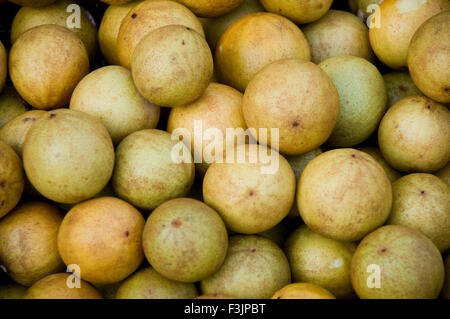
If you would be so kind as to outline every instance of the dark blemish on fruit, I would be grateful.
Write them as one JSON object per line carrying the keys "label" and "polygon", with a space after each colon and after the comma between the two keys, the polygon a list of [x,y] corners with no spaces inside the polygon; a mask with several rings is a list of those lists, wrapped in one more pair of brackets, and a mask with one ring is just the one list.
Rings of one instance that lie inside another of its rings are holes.
{"label": "dark blemish on fruit", "polygon": [[432,106],[430,105],[425,106],[427,107],[427,109],[431,110],[432,108]]}
{"label": "dark blemish on fruit", "polygon": [[185,45],[185,41],[183,39],[181,43],[183,45]]}
{"label": "dark blemish on fruit", "polygon": [[352,156],[351,154],[352,158],[356,158],[356,154],[352,154]]}
{"label": "dark blemish on fruit", "polygon": [[446,87],[445,89],[444,87],[444,92],[446,93],[450,93],[450,87]]}
{"label": "dark blemish on fruit", "polygon": [[423,190],[421,190],[420,194],[423,195],[425,194],[425,191]]}
{"label": "dark blemish on fruit", "polygon": [[125,236],[128,237],[129,235],[129,231],[125,231]]}
{"label": "dark blemish on fruit", "polygon": [[399,126],[397,123],[395,126],[395,128],[396,130]]}
{"label": "dark blemish on fruit", "polygon": [[401,84],[399,87],[400,90],[403,91],[407,91],[409,88],[410,87],[406,84]]}
{"label": "dark blemish on fruit", "polygon": [[387,249],[388,248],[382,247],[379,251],[380,253],[384,253]]}
{"label": "dark blemish on fruit", "polygon": [[323,4],[322,3],[318,3],[317,7],[319,8],[317,9],[322,9],[323,8]]}
{"label": "dark blemish on fruit", "polygon": [[250,250],[253,254],[256,250],[255,248],[251,248]]}
{"label": "dark blemish on fruit", "polygon": [[25,123],[33,119],[30,119],[32,118],[27,117],[23,119],[24,124]]}
{"label": "dark blemish on fruit", "polygon": [[172,220],[171,225],[177,228],[181,226],[182,224],[181,220],[179,218],[175,218],[177,219]]}
{"label": "dark blemish on fruit", "polygon": [[2,200],[0,204],[0,206],[4,206],[6,201],[4,200]]}
{"label": "dark blemish on fruit", "polygon": [[282,12],[282,9],[280,8],[279,7],[278,12]]}
{"label": "dark blemish on fruit", "polygon": [[50,118],[55,118],[56,116],[56,114],[50,114]]}
{"label": "dark blemish on fruit", "polygon": [[281,296],[278,296],[277,299],[281,299]]}
{"label": "dark blemish on fruit", "polygon": [[188,27],[186,27],[186,30],[192,31],[192,28]]}
{"label": "dark blemish on fruit", "polygon": [[293,127],[297,127],[299,124],[300,123],[296,121],[295,120],[292,124]]}
{"label": "dark blemish on fruit", "polygon": [[253,190],[252,192],[251,190],[249,193],[249,196],[253,196],[254,194]]}
{"label": "dark blemish on fruit", "polygon": [[1,181],[0,186],[2,189],[6,189],[7,185],[7,183],[6,182],[2,182]]}
{"label": "dark blemish on fruit", "polygon": [[136,12],[135,14],[134,12],[131,16],[131,18],[135,19],[137,16]]}

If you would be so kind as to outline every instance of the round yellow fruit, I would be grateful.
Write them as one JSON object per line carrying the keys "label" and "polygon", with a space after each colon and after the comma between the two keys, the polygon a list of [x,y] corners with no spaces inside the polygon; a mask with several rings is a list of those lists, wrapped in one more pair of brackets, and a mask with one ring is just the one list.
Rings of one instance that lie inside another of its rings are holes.
{"label": "round yellow fruit", "polygon": [[[287,59],[277,61],[263,68],[250,82],[245,92],[243,102],[243,114],[248,127],[255,129],[257,134],[260,129],[267,129],[267,139],[262,135],[254,136],[260,143],[269,145],[287,155],[299,155],[317,148],[327,140],[336,124],[339,116],[339,98],[337,90],[329,76],[320,68],[311,62],[299,59]],[[278,138],[276,134],[272,139],[272,129],[278,129]]]}
{"label": "round yellow fruit", "polygon": [[443,103],[450,103],[450,9],[434,16],[425,22],[415,33],[410,44],[408,54],[408,65],[412,79],[419,89],[426,95],[436,101]]}
{"label": "round yellow fruit", "polygon": [[[97,47],[97,31],[95,23],[90,13],[85,9],[78,5],[80,11],[79,20],[72,19],[74,11],[72,11],[70,6],[75,4],[70,0],[57,0],[57,1],[48,6],[40,7],[22,7],[15,16],[11,28],[11,43],[14,43],[18,39],[21,34],[34,27],[47,24],[53,24],[65,27],[75,33],[83,42],[88,53],[90,60],[94,58]],[[79,21],[79,25],[75,24]]]}
{"label": "round yellow fruit", "polygon": [[204,17],[216,17],[221,16],[231,11],[239,6],[244,0],[175,0],[180,3],[186,6],[196,14],[196,15]]}
{"label": "round yellow fruit", "polygon": [[91,285],[83,280],[79,280],[79,287],[70,287],[68,283],[75,285],[76,281],[75,275],[67,273],[56,273],[43,278],[28,289],[23,297],[25,299],[101,299],[103,298],[99,292]]}
{"label": "round yellow fruit", "polygon": [[211,165],[207,171],[203,181],[203,194],[204,202],[213,208],[220,214],[229,230],[240,233],[253,234],[265,231],[277,225],[289,212],[295,196],[295,176],[289,164],[283,156],[263,145],[248,144],[237,146],[234,152],[234,159],[226,160],[222,163],[216,162]]}
{"label": "round yellow fruit", "polygon": [[30,29],[22,34],[14,43],[11,49],[9,57],[9,70],[11,79],[19,94],[32,106],[39,109],[50,109],[68,105],[73,90],[82,77],[89,72],[89,59],[85,46],[78,36],[64,27],[56,25],[42,25]]}
{"label": "round yellow fruit", "polygon": [[381,122],[378,131],[378,140],[381,152],[386,160],[393,168],[403,172],[434,172],[445,166],[448,162],[450,158],[450,148],[448,147],[450,139],[450,112],[448,108],[432,100],[422,96],[417,95],[415,96],[405,97],[388,109]]}
{"label": "round yellow fruit", "polygon": [[13,86],[6,86],[0,96],[0,128],[1,128],[14,118],[26,112],[27,108],[26,104],[17,92]]}
{"label": "round yellow fruit", "polygon": [[155,30],[146,35],[139,43],[134,50],[131,67],[133,79],[138,90],[149,101],[157,105],[171,107],[181,106],[191,103],[203,95],[211,80],[214,66],[211,51],[204,37],[191,28],[180,25],[169,25]]}
{"label": "round yellow fruit", "polygon": [[152,0],[150,1],[144,1],[133,7],[122,20],[116,41],[117,53],[121,65],[129,69],[131,68],[133,52],[140,41],[150,32],[164,26],[173,25],[182,25],[192,29],[204,36],[203,29],[199,20],[191,11],[182,5],[172,1],[158,1]]}
{"label": "round yellow fruit", "polygon": [[356,241],[361,239],[369,232],[384,224],[390,213],[392,202],[392,193],[391,184],[384,170],[369,154],[353,149],[347,148],[328,151],[314,158],[305,168],[298,183],[297,194],[298,209],[303,220],[310,229],[329,238],[341,241]]}
{"label": "round yellow fruit", "polygon": [[76,87],[71,97],[70,104],[70,109],[87,113],[99,119],[108,131],[114,144],[118,144],[123,138],[136,131],[156,128],[159,120],[160,112],[160,108],[145,100],[135,87],[130,71],[124,67],[118,66],[105,66],[90,73],[81,80]]}
{"label": "round yellow fruit", "polygon": [[317,285],[309,283],[294,283],[286,286],[276,292],[272,297],[272,299],[337,299],[334,295],[327,290]]}
{"label": "round yellow fruit", "polygon": [[30,129],[26,137],[23,148],[23,158],[24,166],[27,176],[32,184],[43,196],[60,203],[74,204],[92,197],[101,191],[107,184],[112,174],[114,166],[114,148],[110,137],[106,129],[100,121],[82,112],[66,109],[57,109],[49,112],[38,120]]}
{"label": "round yellow fruit", "polygon": [[142,262],[144,257],[141,240],[145,221],[140,212],[125,201],[112,197],[102,197],[80,203],[72,208],[63,219],[57,238],[58,250],[66,265],[75,264],[79,266],[81,279],[98,284],[108,284],[118,282],[124,279],[134,272]]}
{"label": "round yellow fruit", "polygon": [[303,27],[303,31],[309,44],[311,52],[311,61],[317,64],[328,58],[341,55],[348,55],[357,56],[365,59],[370,62],[374,62],[374,56],[369,41],[369,34],[366,25],[362,22],[354,15],[348,12],[337,10],[329,10],[328,13],[318,20]]}
{"label": "round yellow fruit", "polygon": [[427,20],[433,16],[439,13],[450,9],[450,2],[446,0],[384,0],[376,10],[374,14],[375,18],[370,25],[369,34],[370,44],[376,55],[382,62],[391,68],[397,69],[408,66],[407,60],[408,50],[412,38],[417,29]]}
{"label": "round yellow fruit", "polygon": [[283,59],[292,58],[298,58],[310,61],[310,52],[308,43],[303,33],[294,23],[283,17],[272,13],[252,13],[236,21],[228,27],[220,39],[217,45],[215,55],[215,64],[216,70],[219,80],[243,92],[252,78],[264,67],[272,62]]}
{"label": "round yellow fruit", "polygon": [[303,24],[310,23],[317,20],[327,13],[333,1],[331,0],[320,0],[316,1],[302,0],[261,0],[261,3],[266,10],[286,17],[297,24]]}
{"label": "round yellow fruit", "polygon": [[[217,83],[210,83],[204,94],[198,99],[190,104],[171,109],[167,126],[167,132],[172,133],[177,130],[183,130],[187,129],[190,134],[190,144],[188,144],[195,158],[203,159],[200,163],[196,163],[196,171],[199,176],[204,176],[213,159],[206,158],[207,155],[218,156],[224,152],[227,146],[226,133],[226,129],[242,129],[237,135],[243,139],[246,127],[242,112],[242,93],[228,86]],[[223,139],[218,140],[206,141],[204,135],[208,129],[218,129],[222,133]],[[229,146],[233,146],[236,144],[233,139]],[[200,128],[204,134],[196,133]],[[219,153],[216,152],[216,148]]]}
{"label": "round yellow fruit", "polygon": [[40,202],[28,202],[19,206],[11,212],[4,218],[0,220],[0,260],[7,270],[10,277],[16,282],[25,286],[30,286],[42,278],[53,273],[65,270],[64,265],[59,255],[57,247],[57,234],[64,215],[56,205]]}

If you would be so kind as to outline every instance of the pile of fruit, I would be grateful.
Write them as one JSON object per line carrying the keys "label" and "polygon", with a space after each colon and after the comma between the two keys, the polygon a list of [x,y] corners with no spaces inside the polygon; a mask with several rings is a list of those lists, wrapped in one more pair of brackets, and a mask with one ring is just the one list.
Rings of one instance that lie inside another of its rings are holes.
{"label": "pile of fruit", "polygon": [[324,299],[347,298],[450,298],[450,1],[446,0],[283,0],[79,0],[0,0],[0,298],[166,298]]}

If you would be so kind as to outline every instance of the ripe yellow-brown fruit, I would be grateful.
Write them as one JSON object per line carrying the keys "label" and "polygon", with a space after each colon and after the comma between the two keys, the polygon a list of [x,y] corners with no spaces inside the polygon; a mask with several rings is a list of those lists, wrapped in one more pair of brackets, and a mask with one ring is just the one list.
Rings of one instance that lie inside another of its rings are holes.
{"label": "ripe yellow-brown fruit", "polygon": [[18,283],[25,286],[30,286],[42,278],[53,273],[64,270],[64,265],[59,255],[57,247],[57,234],[64,215],[57,206],[43,202],[28,202],[19,206],[2,219],[0,221],[0,258],[1,262],[8,272],[9,276]]}
{"label": "ripe yellow-brown fruit", "polygon": [[56,1],[57,0],[7,0],[10,2],[14,3],[23,7],[40,7],[49,5]]}
{"label": "ripe yellow-brown fruit", "polygon": [[185,5],[197,15],[203,17],[217,17],[225,14],[231,11],[239,6],[244,0],[176,0],[176,1]]}
{"label": "ripe yellow-brown fruit", "polygon": [[326,152],[313,159],[305,168],[298,183],[297,194],[297,202],[301,217],[311,230],[330,238],[341,241],[356,241],[361,239],[369,232],[384,224],[390,213],[392,202],[392,193],[391,184],[383,169],[369,154],[353,149],[337,149]]}
{"label": "ripe yellow-brown fruit", "polygon": [[3,91],[3,88],[5,84],[7,76],[7,68],[8,70],[7,61],[7,53],[5,48],[2,42],[0,40],[0,92]]}
{"label": "ripe yellow-brown fruit", "polygon": [[421,173],[416,173],[404,176],[392,184],[393,196],[393,201],[392,210],[387,223],[390,224],[407,226],[418,230],[431,239],[440,251],[443,252],[450,248],[450,187],[441,179],[431,174]]}
{"label": "ripe yellow-brown fruit", "polygon": [[75,206],[66,214],[60,227],[57,240],[59,253],[66,265],[75,264],[80,267],[80,277],[84,280],[98,284],[108,284],[118,282],[126,278],[136,270],[144,258],[141,239],[145,221],[140,212],[125,201],[112,197],[102,197],[83,202]]}
{"label": "ripe yellow-brown fruit", "polygon": [[303,24],[310,23],[317,20],[327,13],[333,1],[331,0],[319,0],[315,1],[303,0],[261,0],[261,3],[267,11],[275,13],[286,17],[297,24]]}
{"label": "ripe yellow-brown fruit", "polygon": [[98,36],[99,45],[102,55],[109,64],[120,65],[120,61],[117,54],[117,40],[120,27],[123,20],[130,10],[140,3],[141,1],[138,0],[118,5],[110,5],[104,13],[99,27]]}
{"label": "ripe yellow-brown fruit", "polygon": [[[101,299],[103,298],[99,292],[91,285],[87,282],[82,280],[79,281],[79,287],[76,287],[76,280],[75,275],[67,273],[57,273],[44,277],[28,289],[23,297],[25,299]],[[74,286],[72,288],[69,284]]]}
{"label": "ripe yellow-brown fruit", "polygon": [[25,102],[20,96],[12,85],[6,86],[0,96],[0,129],[10,121],[21,114],[25,113],[27,111],[27,107]]}
{"label": "ripe yellow-brown fruit", "polygon": [[144,1],[133,7],[122,20],[117,37],[117,54],[121,65],[129,69],[131,68],[133,52],[140,41],[150,32],[164,26],[173,25],[182,25],[192,29],[204,36],[203,29],[199,20],[191,11],[184,6],[173,1],[158,1],[152,0],[150,1]]}
{"label": "ripe yellow-brown fruit", "polygon": [[4,216],[16,206],[22,195],[24,188],[24,173],[21,159],[9,145],[0,140],[0,159],[1,157],[0,166],[0,218]]}
{"label": "ripe yellow-brown fruit", "polygon": [[132,61],[132,76],[138,91],[148,100],[157,105],[171,107],[186,105],[201,97],[211,81],[214,66],[211,51],[204,37],[191,28],[180,25],[169,25],[152,31],[141,40],[134,51]]}
{"label": "ripe yellow-brown fruit", "polygon": [[85,113],[68,109],[59,109],[48,112],[33,125],[27,134],[23,148],[23,161],[26,174],[33,186],[44,196],[56,202],[70,204],[74,204],[92,197],[99,193],[107,184],[112,174],[114,166],[114,150],[112,142],[107,130],[100,121]]}
{"label": "ripe yellow-brown fruit", "polygon": [[310,61],[310,52],[308,43],[303,33],[294,23],[283,17],[272,13],[254,13],[246,16],[238,20],[231,25],[227,29],[221,37],[217,45],[215,55],[215,64],[216,70],[219,80],[243,92],[252,78],[264,67],[272,62],[283,59],[292,58],[298,58]]}
{"label": "ripe yellow-brown fruit", "polygon": [[[339,116],[339,98],[337,90],[329,76],[320,68],[311,62],[299,59],[285,59],[270,64],[262,69],[250,82],[245,92],[243,102],[243,114],[248,127],[256,129],[256,138],[260,143],[269,145],[287,155],[299,155],[317,148],[327,140],[336,124]],[[267,129],[267,139],[262,135],[257,133],[259,129]],[[272,137],[272,128],[278,129],[278,136]]]}
{"label": "ripe yellow-brown fruit", "polygon": [[381,152],[386,160],[393,168],[403,172],[434,172],[445,166],[448,162],[450,158],[450,148],[448,147],[450,139],[450,112],[448,108],[423,96],[416,95],[401,99],[388,110],[381,121],[378,131],[378,140]]}
{"label": "ripe yellow-brown fruit", "polygon": [[272,297],[272,299],[337,299],[334,295],[327,290],[315,284],[307,283],[294,283],[286,286],[276,292]]}
{"label": "ripe yellow-brown fruit", "polygon": [[302,29],[306,37],[310,47],[311,53],[311,61],[317,64],[328,58],[341,55],[351,55],[361,57],[373,63],[374,57],[369,41],[369,34],[366,25],[355,16],[348,12],[337,10],[329,10],[327,14],[318,20],[303,27]]}
{"label": "ripe yellow-brown fruit", "polygon": [[203,196],[205,203],[215,209],[224,220],[229,230],[246,234],[253,234],[265,231],[277,225],[288,213],[294,200],[295,186],[295,176],[287,160],[275,151],[263,145],[248,144],[237,146],[231,159],[225,159],[223,163],[214,162],[207,171],[203,181]]}
{"label": "ripe yellow-brown fruit", "polygon": [[19,94],[32,106],[39,109],[48,109],[66,106],[76,85],[89,70],[89,59],[85,46],[78,36],[64,27],[56,25],[42,25],[30,29],[22,34],[14,43],[11,49],[9,57],[9,70],[11,79]]}
{"label": "ripe yellow-brown fruit", "polygon": [[[83,42],[91,60],[94,58],[97,47],[97,31],[94,19],[86,9],[78,5],[79,13],[78,20],[72,19],[74,14],[73,7],[69,6],[77,5],[71,0],[57,0],[56,2],[50,5],[36,8],[34,7],[22,7],[15,16],[11,28],[11,43],[14,43],[22,33],[36,26],[48,24],[53,24],[65,27],[75,33]],[[79,21],[79,25],[75,24]]]}
{"label": "ripe yellow-brown fruit", "polygon": [[416,32],[412,38],[408,53],[408,65],[412,79],[419,89],[426,95],[436,101],[444,103],[450,103],[450,9],[434,16],[425,22]]}
{"label": "ripe yellow-brown fruit", "polygon": [[439,13],[450,9],[450,2],[446,0],[384,0],[375,11],[374,18],[370,24],[369,33],[370,44],[376,55],[383,63],[392,68],[397,69],[408,66],[407,60],[408,50],[412,38],[417,29],[427,20],[433,16]]}
{"label": "ripe yellow-brown fruit", "polygon": [[[190,135],[190,144],[188,144],[195,158],[202,158],[201,162],[196,164],[196,171],[199,176],[203,176],[212,162],[213,158],[205,158],[205,156],[220,156],[225,150],[227,146],[226,129],[243,129],[237,133],[238,138],[245,138],[244,133],[246,126],[242,112],[242,101],[243,95],[237,90],[225,85],[217,83],[211,83],[201,97],[190,104],[174,108],[172,108],[168,119],[167,130],[170,134],[177,130],[183,130],[187,129]],[[212,136],[207,137],[203,136],[209,129],[218,129],[223,135],[223,139],[217,140],[203,140]],[[231,147],[235,145],[234,138],[230,144]],[[203,134],[195,133],[201,129]]]}

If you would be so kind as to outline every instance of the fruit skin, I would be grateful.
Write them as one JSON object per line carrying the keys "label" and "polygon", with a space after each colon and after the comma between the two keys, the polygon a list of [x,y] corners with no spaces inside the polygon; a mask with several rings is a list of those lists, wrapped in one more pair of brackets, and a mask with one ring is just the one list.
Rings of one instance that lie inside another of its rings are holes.
{"label": "fruit skin", "polygon": [[[265,231],[275,226],[288,214],[295,197],[295,175],[286,159],[274,151],[262,145],[248,144],[236,146],[234,161],[224,160],[224,163],[215,162],[209,168],[203,180],[203,201],[217,211],[223,219],[228,229],[235,232],[246,234],[253,234]],[[262,161],[261,153],[269,154],[278,160],[278,169],[274,172],[266,174],[262,170],[267,164]],[[240,161],[237,154],[245,155],[245,160]]]}
{"label": "fruit skin", "polygon": [[188,9],[182,5],[172,1],[144,1],[133,7],[123,19],[117,37],[117,54],[121,65],[129,69],[132,67],[132,56],[136,47],[147,34],[161,27],[171,25],[183,25],[192,29],[204,37],[204,32],[200,22],[196,16]]}
{"label": "fruit skin", "polygon": [[386,87],[382,76],[376,67],[365,59],[358,57],[347,55],[342,55],[324,60],[319,65],[328,75],[332,80],[338,92],[340,99],[340,108],[339,119],[330,137],[327,142],[330,146],[337,147],[350,147],[358,144],[364,141],[376,130],[381,119],[386,109],[387,97]]}
{"label": "fruit skin", "polygon": [[446,299],[450,299],[450,255],[447,255],[446,259],[445,260],[445,281],[444,286],[441,292],[441,294],[442,298]]}
{"label": "fruit skin", "polygon": [[4,216],[16,206],[22,195],[24,188],[24,175],[22,163],[19,157],[9,145],[0,140],[0,177],[1,175],[0,184],[0,219]]}
{"label": "fruit skin", "polygon": [[103,16],[99,27],[98,36],[99,45],[102,55],[109,64],[120,65],[120,61],[117,54],[117,40],[120,27],[123,20],[130,10],[143,1],[133,1],[118,5],[110,5],[106,10]]}
{"label": "fruit skin", "polygon": [[25,113],[27,110],[25,103],[17,92],[13,86],[6,86],[3,92],[0,96],[0,129],[4,126],[10,121],[21,114]]}
{"label": "fruit skin", "polygon": [[383,168],[387,176],[391,182],[392,183],[401,177],[402,175],[401,173],[391,167],[383,157],[380,150],[378,148],[372,147],[363,147],[358,149],[368,154],[380,164]]}
{"label": "fruit skin", "polygon": [[191,299],[198,296],[197,290],[194,284],[177,282],[166,278],[161,275],[153,269],[148,267],[138,271],[126,279],[119,288],[116,294],[116,299]]}
{"label": "fruit skin", "polygon": [[3,127],[0,130],[0,139],[7,143],[8,145],[12,147],[17,154],[22,158],[23,145],[27,134],[29,130],[36,121],[37,120],[44,116],[48,112],[41,110],[32,110],[21,114],[16,117],[10,121]]}
{"label": "fruit skin", "polygon": [[242,4],[243,0],[213,0],[215,1],[209,0],[175,0],[180,3],[186,6],[196,14],[196,15],[204,17],[218,17],[228,13]]}
{"label": "fruit skin", "polygon": [[194,180],[195,172],[195,167],[189,151],[186,146],[182,144],[184,154],[187,154],[186,162],[175,163],[172,157],[172,151],[178,142],[172,140],[170,134],[160,130],[153,129],[139,131],[131,134],[121,141],[116,150],[116,165],[112,180],[112,185],[117,195],[123,199],[142,209],[148,210],[152,210],[164,202],[173,198],[185,196],[191,187]]}
{"label": "fruit skin", "polygon": [[82,112],[66,109],[57,109],[49,112],[34,124],[29,131],[26,137],[23,148],[23,161],[26,174],[33,186],[44,196],[56,202],[62,203],[73,204],[92,197],[101,191],[107,184],[112,174],[114,166],[114,148],[110,137],[106,129],[100,121]]}
{"label": "fruit skin", "polygon": [[24,286],[30,286],[42,278],[53,273],[61,271],[65,268],[57,249],[57,233],[63,218],[63,212],[55,205],[43,202],[28,202],[19,206],[2,219],[0,221],[0,258],[1,262],[6,268],[10,277],[16,282]]}
{"label": "fruit skin", "polygon": [[350,278],[350,266],[353,255],[357,245],[353,243],[345,243],[330,239],[311,231],[305,224],[293,232],[286,242],[284,250],[288,258],[294,282],[306,282],[314,284],[324,288],[328,290],[337,297],[347,297],[352,295],[353,291]]}
{"label": "fruit skin", "polygon": [[1,285],[0,286],[0,299],[22,299],[27,289],[28,288],[17,284],[3,284]]}
{"label": "fruit skin", "polygon": [[329,238],[341,241],[356,241],[361,239],[369,232],[384,224],[390,213],[392,202],[392,193],[391,184],[383,169],[369,154],[353,149],[336,149],[323,153],[312,160],[304,170],[297,186],[297,202],[301,217],[311,230]]}
{"label": "fruit skin", "polygon": [[189,27],[178,25],[169,25],[155,30],[146,35],[139,43],[134,51],[132,59],[132,76],[138,90],[147,100],[157,105],[171,107],[186,105],[201,97],[210,83],[214,68],[212,54],[204,37]]}
{"label": "fruit skin", "polygon": [[2,42],[0,40],[0,92],[3,91],[4,86],[6,81],[8,68],[7,63],[7,53],[5,48]]}
{"label": "fruit skin", "polygon": [[110,6],[115,5],[113,6],[128,4],[126,3],[130,3],[131,0],[101,0],[101,1],[110,5]]}
{"label": "fruit skin", "polygon": [[145,225],[142,239],[145,256],[154,269],[166,278],[180,282],[193,283],[201,280],[215,273],[221,266],[226,256],[228,245],[228,237],[226,227],[219,215],[212,209],[202,202],[188,198],[178,198],[167,201],[156,208],[149,217]]}
{"label": "fruit skin", "polygon": [[68,7],[74,2],[70,0],[57,0],[57,1],[47,6],[41,7],[23,7],[19,9],[14,18],[11,28],[11,43],[14,43],[22,33],[36,26],[48,24],[54,24],[65,27],[75,33],[83,42],[88,53],[90,60],[94,59],[97,47],[97,31],[95,23],[91,15],[87,10],[80,6],[80,27],[70,28],[68,24],[69,18],[74,12],[67,12]]}
{"label": "fruit skin", "polygon": [[217,45],[215,53],[215,66],[218,78],[221,82],[229,85],[243,92],[252,78],[262,69],[269,64],[282,59],[295,58],[310,60],[310,51],[308,43],[303,33],[294,23],[283,17],[275,14],[263,12],[248,15],[236,21],[228,27],[221,37]]}
{"label": "fruit skin", "polygon": [[57,240],[59,253],[66,265],[75,264],[79,265],[81,279],[97,284],[109,284],[121,281],[134,272],[144,259],[141,238],[145,222],[140,212],[134,207],[122,200],[112,197],[102,197],[80,203],[72,208],[65,216],[59,230]]}
{"label": "fruit skin", "polygon": [[[198,136],[195,132],[195,121],[201,121],[201,125],[204,133],[209,129],[219,129],[222,133],[224,138],[222,141],[223,149],[219,151],[225,152],[226,146],[226,128],[242,128],[242,133],[237,136],[244,138],[246,127],[242,112],[242,93],[228,86],[217,83],[210,83],[205,92],[199,99],[190,104],[171,109],[167,125],[167,131],[170,133],[177,129],[186,129],[191,133],[190,144],[187,144],[194,156],[201,158],[206,146],[215,145],[220,145],[209,141],[203,141],[204,136]],[[204,176],[210,164],[203,156],[203,163],[196,163],[196,172],[197,176]],[[231,146],[237,143],[230,143]]]}
{"label": "fruit skin", "polygon": [[433,172],[438,170],[445,166],[450,158],[450,149],[447,144],[450,140],[450,111],[444,106],[432,100],[422,96],[417,95],[415,96],[405,97],[388,109],[381,122],[378,131],[378,140],[381,152],[386,160],[393,168],[403,172]]}
{"label": "fruit skin", "polygon": [[8,1],[21,6],[24,7],[40,7],[49,5],[55,2],[57,0],[8,0]]}
{"label": "fruit skin", "polygon": [[373,7],[370,7],[371,10],[368,10],[370,5],[379,5],[384,0],[348,0],[348,3],[351,11],[355,14],[365,23],[367,19],[370,15],[374,13]]}
{"label": "fruit skin", "polygon": [[310,23],[317,20],[327,13],[333,1],[331,0],[320,0],[312,2],[308,0],[265,0],[261,0],[261,3],[267,11],[282,15],[289,19],[297,24],[303,24]]}
{"label": "fruit skin", "polygon": [[[351,276],[353,287],[360,298],[365,299],[427,299],[436,298],[441,290],[444,280],[444,266],[441,254],[434,244],[425,236],[418,231],[404,226],[396,225],[387,225],[376,230],[365,237],[358,246],[352,259]],[[377,274],[373,271],[368,271],[368,265],[376,265],[380,267],[380,288],[368,288],[368,282],[373,282],[370,277]]]}
{"label": "fruit skin", "polygon": [[402,225],[410,227],[418,230],[431,239],[438,249],[443,252],[450,248],[450,187],[446,183],[436,176],[430,174],[416,173],[404,176],[392,184],[393,196],[393,201],[392,210],[389,218],[386,224]]}
{"label": "fruit skin", "polygon": [[119,66],[105,66],[90,73],[81,80],[76,87],[72,95],[70,102],[70,109],[87,113],[99,119],[109,132],[114,144],[118,144],[123,138],[136,131],[156,128],[159,120],[160,112],[160,107],[154,105],[143,98],[135,87],[130,71],[123,67]]}
{"label": "fruit skin", "polygon": [[[254,128],[258,131],[261,127],[267,129],[267,141],[262,142],[278,149],[282,154],[291,155],[299,155],[310,151],[320,146],[327,140],[338,120],[339,114],[339,95],[330,77],[320,68],[311,62],[299,59],[287,59],[277,61],[263,68],[250,82],[245,92],[243,102],[243,112],[246,123],[249,128]],[[271,145],[271,128],[279,128],[279,146]]]}
{"label": "fruit skin", "polygon": [[[296,179],[296,186],[297,184],[302,172],[308,163],[314,158],[324,152],[319,148],[318,148],[306,153],[301,155],[295,156],[287,156],[285,157],[291,166],[294,172]],[[300,217],[299,212],[297,206],[297,200],[296,197],[289,213],[287,217],[291,218]]]}
{"label": "fruit skin", "polygon": [[422,94],[420,90],[416,87],[409,73],[401,72],[396,72],[394,71],[383,75],[386,87],[388,99],[387,106],[388,108],[395,104],[396,102],[405,97],[414,95],[418,95]]}
{"label": "fruit skin", "polygon": [[443,180],[449,185],[450,185],[450,161],[447,165],[435,173],[435,175],[439,177]]}
{"label": "fruit skin", "polygon": [[375,59],[369,41],[368,30],[364,23],[352,14],[344,11],[336,10],[329,10],[327,14],[320,19],[312,23],[307,25],[302,29],[309,44],[311,51],[311,61],[317,64],[328,58],[341,55],[351,55],[361,57],[373,63]]}
{"label": "fruit skin", "polygon": [[377,18],[378,22],[372,23],[369,29],[369,38],[372,49],[378,58],[385,64],[391,68],[395,69],[399,69],[408,65],[407,60],[408,50],[411,39],[416,31],[426,20],[443,11],[450,9],[450,2],[447,0],[409,1],[411,0],[384,0],[379,6],[374,14]]}
{"label": "fruit skin", "polygon": [[436,15],[431,18],[421,25],[412,38],[409,48],[407,60],[412,79],[419,89],[426,95],[436,101],[443,103],[450,103],[450,40],[450,10]]}
{"label": "fruit skin", "polygon": [[220,294],[204,294],[194,298],[197,299],[236,299],[236,298],[231,296]]}
{"label": "fruit skin", "polygon": [[279,290],[273,295],[271,299],[337,299],[334,295],[327,290],[317,285],[309,283],[294,283],[286,286]]}
{"label": "fruit skin", "polygon": [[245,16],[252,13],[265,11],[259,2],[259,0],[244,0],[240,6],[226,14],[212,19],[208,18],[201,18],[200,21],[202,24],[205,34],[207,40],[214,53],[218,42],[221,36],[225,31],[232,23]]}
{"label": "fruit skin", "polygon": [[72,93],[76,85],[89,70],[89,58],[84,44],[74,33],[63,27],[56,25],[41,25],[30,29],[22,34],[14,43],[9,53],[9,71],[12,82],[19,93],[29,104],[38,109],[48,109],[62,107],[68,104]]}
{"label": "fruit skin", "polygon": [[225,261],[221,268],[216,273],[200,282],[201,290],[203,294],[223,294],[235,297],[239,299],[268,299],[279,289],[290,283],[291,277],[289,265],[286,257],[281,249],[274,243],[270,240],[263,237],[252,235],[237,235],[230,237],[229,247]]}
{"label": "fruit skin", "polygon": [[25,299],[102,299],[101,295],[95,288],[85,281],[81,280],[80,284],[80,288],[69,288],[66,281],[72,282],[73,280],[67,277],[74,276],[68,273],[56,273],[43,278],[29,288],[23,297]]}

